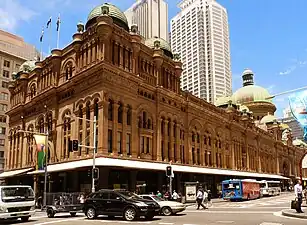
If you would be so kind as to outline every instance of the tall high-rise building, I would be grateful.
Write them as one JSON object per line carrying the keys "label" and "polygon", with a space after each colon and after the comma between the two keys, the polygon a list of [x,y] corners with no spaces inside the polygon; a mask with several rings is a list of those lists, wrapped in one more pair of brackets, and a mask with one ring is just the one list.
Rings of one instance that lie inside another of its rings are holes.
{"label": "tall high-rise building", "polygon": [[293,115],[291,111],[290,107],[288,107],[283,110],[283,118],[280,118],[279,121],[284,124],[287,124],[292,131],[292,135],[294,139],[298,139],[303,140],[304,138],[304,130],[303,128]]}
{"label": "tall high-rise building", "polygon": [[0,174],[4,168],[4,152],[7,144],[8,130],[8,125],[9,119],[5,113],[10,107],[10,93],[8,89],[8,85],[12,78],[12,74],[18,71],[20,67],[27,60],[34,59],[38,54],[34,46],[31,45],[24,42],[22,38],[7,32],[0,30]]}
{"label": "tall high-rise building", "polygon": [[154,37],[158,37],[168,41],[169,32],[168,31],[168,7],[167,3],[163,0],[137,0],[129,9],[124,12],[127,18],[129,25],[137,24],[139,29],[140,34],[146,39]]}
{"label": "tall high-rise building", "polygon": [[214,103],[217,98],[223,96],[230,96],[232,92],[232,81],[230,59],[230,50],[229,37],[228,18],[226,9],[214,0],[184,0],[178,5],[181,10],[171,21],[171,45],[173,52],[180,53],[183,64],[183,72],[181,78],[181,88],[190,92],[196,96],[204,99],[209,102]]}

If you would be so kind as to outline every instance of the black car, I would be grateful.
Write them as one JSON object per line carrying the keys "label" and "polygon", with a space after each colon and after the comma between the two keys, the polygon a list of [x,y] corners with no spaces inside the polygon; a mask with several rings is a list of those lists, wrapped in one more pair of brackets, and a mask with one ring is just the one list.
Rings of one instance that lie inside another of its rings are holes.
{"label": "black car", "polygon": [[143,199],[137,195],[131,192],[126,191],[110,190],[101,190],[96,192],[89,195],[86,199],[84,205],[84,212],[88,219],[92,219],[96,218],[100,215],[106,215],[110,217],[119,216],[123,216],[126,221],[131,221],[142,216],[144,216],[147,220],[151,220],[154,216],[159,214],[160,206],[156,202],[148,200]]}

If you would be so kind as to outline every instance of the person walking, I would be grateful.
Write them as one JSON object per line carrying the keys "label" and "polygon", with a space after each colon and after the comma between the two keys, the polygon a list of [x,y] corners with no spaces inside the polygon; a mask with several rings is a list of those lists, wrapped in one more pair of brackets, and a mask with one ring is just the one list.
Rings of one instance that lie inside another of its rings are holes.
{"label": "person walking", "polygon": [[157,197],[162,198],[162,193],[159,191],[157,191]]}
{"label": "person walking", "polygon": [[302,187],[300,179],[294,187],[295,197],[296,195],[297,201],[297,206],[296,211],[299,213],[304,213],[301,208],[302,202],[302,190],[303,192]]}
{"label": "person walking", "polygon": [[202,189],[200,188],[199,187],[197,194],[196,198],[197,198],[196,200],[198,205],[197,209],[198,211],[201,205],[205,210],[206,208],[203,204],[204,197],[204,193]]}
{"label": "person walking", "polygon": [[179,196],[175,190],[174,190],[172,195],[172,199],[175,201],[177,201],[179,197]]}

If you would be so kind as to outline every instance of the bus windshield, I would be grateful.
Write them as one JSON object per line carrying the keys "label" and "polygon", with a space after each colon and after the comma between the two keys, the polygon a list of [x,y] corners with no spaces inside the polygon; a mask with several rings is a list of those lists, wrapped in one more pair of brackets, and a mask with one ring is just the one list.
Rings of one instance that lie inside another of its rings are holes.
{"label": "bus windshield", "polygon": [[260,186],[262,188],[266,188],[266,183],[261,183]]}
{"label": "bus windshield", "polygon": [[29,201],[34,201],[34,193],[31,187],[4,187],[2,188],[1,189],[1,196],[2,202],[12,202]]}

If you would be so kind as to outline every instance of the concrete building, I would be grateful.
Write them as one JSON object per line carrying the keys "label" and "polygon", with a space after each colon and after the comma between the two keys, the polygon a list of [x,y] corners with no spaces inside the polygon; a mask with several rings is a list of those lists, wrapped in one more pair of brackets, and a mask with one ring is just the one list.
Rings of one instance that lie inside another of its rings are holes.
{"label": "concrete building", "polygon": [[[279,126],[269,126],[267,132],[255,126],[253,117],[243,111],[236,110],[234,105],[230,102],[225,110],[217,107],[180,89],[180,78],[182,71],[182,65],[177,54],[173,54],[167,42],[158,38],[143,40],[139,34],[137,26],[130,27],[121,11],[113,5],[105,4],[96,7],[89,16],[85,31],[81,28],[74,34],[72,43],[60,50],[53,50],[51,56],[37,63],[28,62],[28,70],[21,69],[10,86],[12,109],[7,113],[10,117],[9,144],[6,154],[6,172],[0,175],[8,184],[21,183],[33,185],[36,193],[43,190],[44,171],[37,169],[41,147],[37,148],[33,135],[17,131],[24,130],[43,133],[49,131],[47,159],[48,163],[48,191],[53,192],[69,191],[74,192],[91,190],[91,177],[87,175],[92,166],[93,151],[82,146],[76,151],[72,151],[71,140],[78,140],[81,145],[94,146],[94,129],[97,131],[97,153],[96,164],[101,178],[96,182],[97,188],[126,188],[133,191],[137,188],[146,193],[166,190],[168,181],[165,175],[166,166],[172,161],[174,174],[173,187],[179,192],[185,194],[185,182],[197,182],[212,191],[213,196],[217,196],[221,189],[221,180],[237,178],[274,179],[281,180],[291,178],[295,179],[298,175],[298,163],[305,150],[293,146],[290,135],[287,145],[282,142]],[[93,120],[95,115],[98,120],[97,126],[87,120]]]}
{"label": "concrete building", "polygon": [[292,132],[293,137],[296,139],[303,140],[304,138],[304,130],[302,126],[300,124],[293,116],[289,107],[283,110],[283,118],[280,118],[279,121],[283,123],[288,125],[290,128]]}
{"label": "concrete building", "polygon": [[9,119],[5,113],[10,107],[10,93],[8,89],[8,85],[12,78],[13,73],[18,71],[21,65],[27,60],[33,59],[37,54],[35,47],[24,42],[22,38],[7,32],[0,30],[0,74],[1,72],[0,81],[0,143],[0,174],[4,168],[4,152],[7,145],[6,138],[8,134],[8,123]]}
{"label": "concrete building", "polygon": [[181,79],[181,88],[190,92],[194,95],[211,103],[214,103],[218,97],[225,96],[230,96],[232,92],[232,81],[230,59],[229,30],[228,27],[228,18],[226,9],[214,0],[184,0],[178,5],[181,10],[175,17],[171,19],[171,46],[173,51],[180,54],[183,65],[183,73]]}
{"label": "concrete building", "polygon": [[168,7],[167,3],[163,0],[137,0],[129,9],[124,12],[130,25],[136,24],[138,25],[140,34],[146,39],[154,37],[158,37],[168,41],[169,36],[168,27]]}

